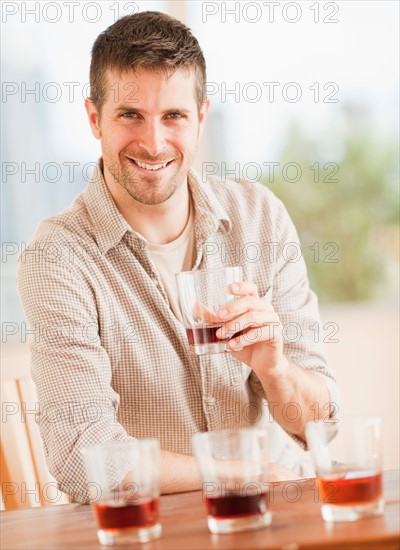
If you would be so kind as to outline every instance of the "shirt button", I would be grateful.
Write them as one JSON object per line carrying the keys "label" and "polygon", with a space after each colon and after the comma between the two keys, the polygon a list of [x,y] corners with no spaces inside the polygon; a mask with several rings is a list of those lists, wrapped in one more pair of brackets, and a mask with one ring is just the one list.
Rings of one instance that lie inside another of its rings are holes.
{"label": "shirt button", "polygon": [[210,396],[204,399],[204,410],[207,415],[211,414],[215,414],[218,408],[217,400],[214,397]]}
{"label": "shirt button", "polygon": [[213,405],[217,402],[215,398],[211,396],[209,396],[205,398],[205,403],[209,405]]}

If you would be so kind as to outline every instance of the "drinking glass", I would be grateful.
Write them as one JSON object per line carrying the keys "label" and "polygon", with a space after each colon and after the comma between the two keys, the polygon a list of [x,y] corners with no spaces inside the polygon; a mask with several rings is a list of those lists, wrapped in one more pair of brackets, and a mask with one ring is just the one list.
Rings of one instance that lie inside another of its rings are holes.
{"label": "drinking glass", "polygon": [[115,441],[86,448],[83,451],[92,506],[97,524],[98,541],[103,545],[126,544],[149,541],[161,537],[161,526],[159,522],[159,468],[160,454],[159,441],[154,439],[131,440]]}
{"label": "drinking glass", "polygon": [[238,298],[229,292],[228,288],[230,284],[242,281],[242,267],[222,267],[220,268],[182,272],[176,275],[180,308],[184,325],[186,329],[188,340],[192,353],[196,355],[213,354],[225,352],[227,348],[226,343],[234,334],[227,335],[222,340],[216,336],[216,332],[223,325],[222,321],[217,318],[216,313],[223,306]]}
{"label": "drinking glass", "polygon": [[268,509],[268,435],[266,429],[256,428],[241,428],[224,430],[195,434],[193,438],[193,449],[203,482],[203,498],[208,514],[207,520],[209,529],[213,533],[230,533],[261,528],[271,524],[271,514]]}
{"label": "drinking glass", "polygon": [[319,495],[322,503],[321,510],[323,519],[330,522],[341,521],[354,521],[367,516],[382,514],[384,505],[382,494],[382,474],[381,419],[373,416],[353,416],[336,421],[322,422],[309,422],[306,426],[306,436],[316,470],[319,489]]}

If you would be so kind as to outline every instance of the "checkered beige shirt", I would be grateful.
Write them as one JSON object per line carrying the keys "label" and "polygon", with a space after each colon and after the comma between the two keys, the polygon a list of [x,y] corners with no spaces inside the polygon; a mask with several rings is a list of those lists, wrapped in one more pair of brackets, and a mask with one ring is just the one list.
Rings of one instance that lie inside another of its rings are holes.
{"label": "checkered beige shirt", "polygon": [[[115,439],[157,437],[162,448],[182,453],[191,453],[191,438],[194,433],[259,422],[271,424],[271,461],[281,463],[302,473],[301,460],[288,448],[289,437],[269,414],[261,384],[250,368],[228,354],[198,357],[190,354],[184,327],[173,314],[156,268],[149,256],[145,239],[133,231],[116,208],[102,176],[101,161],[87,188],[67,210],[42,222],[19,262],[18,285],[27,319],[34,334],[31,341],[32,371],[40,404],[38,419],[49,467],[61,489],[79,501],[88,500],[81,448]],[[191,172],[188,179],[195,209],[196,269],[226,265],[242,265],[244,278],[257,284],[260,295],[271,301],[284,326],[288,327],[284,351],[286,356],[302,367],[316,370],[326,380],[333,402],[337,401],[335,380],[324,359],[320,343],[315,343],[315,323],[320,323],[316,297],[309,289],[305,265],[299,254],[298,237],[282,203],[262,185],[210,177],[205,182]]]}

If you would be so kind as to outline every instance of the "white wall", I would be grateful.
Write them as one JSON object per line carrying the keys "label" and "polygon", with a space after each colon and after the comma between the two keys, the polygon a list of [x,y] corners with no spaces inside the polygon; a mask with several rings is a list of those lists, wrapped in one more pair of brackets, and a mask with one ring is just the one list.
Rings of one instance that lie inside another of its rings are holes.
{"label": "white wall", "polygon": [[[341,397],[340,414],[373,414],[382,417],[384,432],[384,469],[399,468],[399,321],[397,301],[392,304],[366,303],[353,303],[340,305],[322,306],[321,311],[323,323],[334,322],[340,327],[335,337],[340,341],[336,343],[325,343],[325,350],[330,365],[336,373],[341,389]],[[328,331],[322,331],[322,336],[326,335]]]}

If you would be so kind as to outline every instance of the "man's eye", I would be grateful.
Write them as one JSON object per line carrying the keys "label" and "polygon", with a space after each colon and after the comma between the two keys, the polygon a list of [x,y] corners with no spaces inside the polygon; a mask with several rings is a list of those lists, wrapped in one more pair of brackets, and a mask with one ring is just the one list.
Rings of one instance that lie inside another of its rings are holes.
{"label": "man's eye", "polygon": [[124,118],[137,118],[138,114],[134,112],[127,112],[120,115]]}
{"label": "man's eye", "polygon": [[182,118],[182,114],[178,112],[172,112],[174,113],[170,113],[166,116],[169,118],[173,119],[177,119]]}

